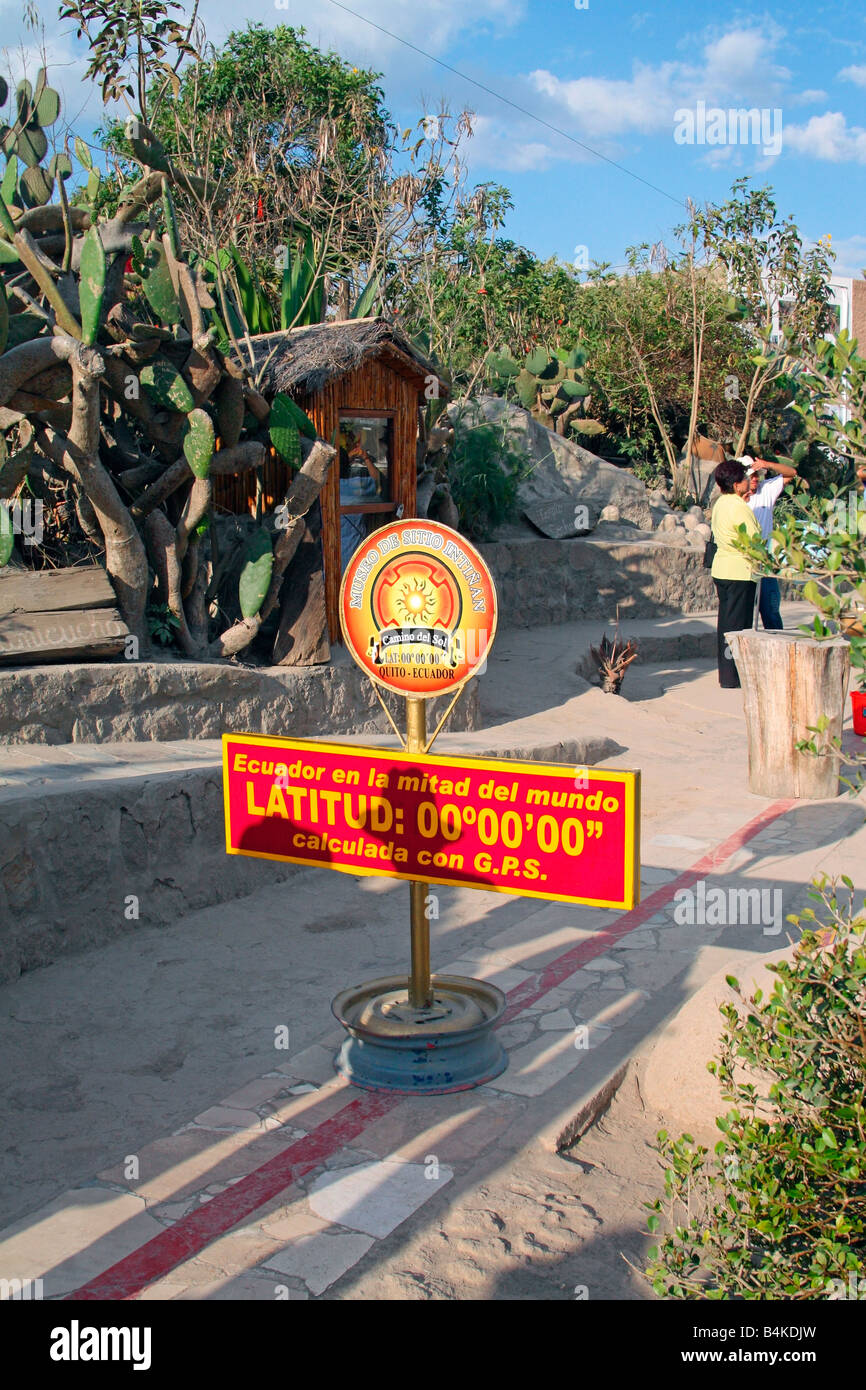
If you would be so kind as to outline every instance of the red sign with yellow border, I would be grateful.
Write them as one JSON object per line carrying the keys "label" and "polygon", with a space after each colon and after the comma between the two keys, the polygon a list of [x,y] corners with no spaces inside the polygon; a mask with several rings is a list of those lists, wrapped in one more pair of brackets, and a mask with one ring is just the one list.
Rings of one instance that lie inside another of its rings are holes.
{"label": "red sign with yellow border", "polygon": [[431,520],[413,519],[394,522],[370,535],[353,555],[343,577],[340,595],[340,618],[345,641],[355,661],[376,683],[410,697],[429,698],[454,690],[475,675],[493,643],[497,617],[495,586],[480,554],[456,532]]}
{"label": "red sign with yellow border", "polygon": [[331,743],[230,734],[223,737],[224,787],[227,852],[328,868],[357,875],[379,875],[626,910],[639,902],[639,772],[414,754]]}

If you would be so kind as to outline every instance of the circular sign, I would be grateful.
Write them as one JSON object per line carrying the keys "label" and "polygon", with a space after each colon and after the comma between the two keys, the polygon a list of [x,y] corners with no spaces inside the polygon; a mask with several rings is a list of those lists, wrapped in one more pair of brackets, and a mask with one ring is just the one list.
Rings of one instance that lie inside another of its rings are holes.
{"label": "circular sign", "polygon": [[355,661],[376,683],[407,696],[429,698],[462,685],[474,675],[487,656],[496,629],[497,609],[494,582],[481,556],[461,535],[442,524],[424,519],[407,519],[391,523],[368,536],[352,557],[343,577],[340,595],[340,617],[344,639]]}

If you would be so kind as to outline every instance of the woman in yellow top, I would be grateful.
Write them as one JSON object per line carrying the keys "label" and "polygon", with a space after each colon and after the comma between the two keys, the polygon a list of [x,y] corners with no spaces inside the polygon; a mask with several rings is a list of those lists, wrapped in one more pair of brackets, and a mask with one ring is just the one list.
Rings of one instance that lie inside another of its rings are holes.
{"label": "woman in yellow top", "polygon": [[753,626],[756,585],[748,559],[732,546],[740,524],[745,525],[749,534],[760,535],[760,529],[754,513],[744,500],[750,488],[744,465],[735,459],[726,459],[716,467],[714,477],[721,493],[713,508],[711,518],[713,537],[718,547],[711,570],[719,600],[717,639],[719,684],[726,688],[740,688],[740,679],[724,633],[744,630]]}

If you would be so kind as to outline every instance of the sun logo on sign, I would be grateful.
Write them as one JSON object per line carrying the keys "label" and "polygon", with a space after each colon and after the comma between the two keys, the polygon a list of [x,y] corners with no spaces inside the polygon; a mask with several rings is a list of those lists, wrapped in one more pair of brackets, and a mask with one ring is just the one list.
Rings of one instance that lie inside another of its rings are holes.
{"label": "sun logo on sign", "polygon": [[418,577],[404,584],[396,599],[395,605],[402,621],[413,623],[430,622],[436,607],[436,597],[426,579]]}

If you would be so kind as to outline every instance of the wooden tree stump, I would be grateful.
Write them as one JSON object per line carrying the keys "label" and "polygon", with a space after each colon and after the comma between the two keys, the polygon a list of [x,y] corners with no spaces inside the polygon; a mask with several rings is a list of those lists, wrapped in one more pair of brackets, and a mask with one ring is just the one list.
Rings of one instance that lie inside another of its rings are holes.
{"label": "wooden tree stump", "polygon": [[113,659],[123,653],[129,630],[116,606],[117,599],[109,577],[100,565],[51,571],[5,570],[0,575],[0,665],[38,665],[54,663]]}
{"label": "wooden tree stump", "polygon": [[825,737],[830,739],[841,735],[850,661],[849,644],[842,638],[822,642],[791,632],[747,630],[725,634],[735,659],[743,688],[748,739],[750,792],[770,798],[825,799],[839,795],[839,761],[835,758],[797,752],[796,741],[811,738],[808,726],[815,726],[823,714],[830,720]]}

